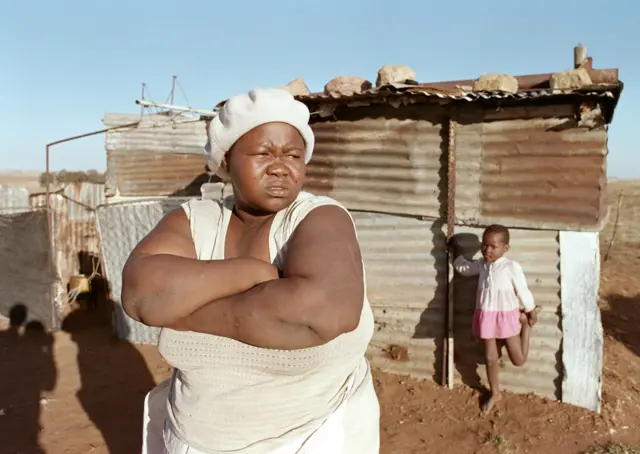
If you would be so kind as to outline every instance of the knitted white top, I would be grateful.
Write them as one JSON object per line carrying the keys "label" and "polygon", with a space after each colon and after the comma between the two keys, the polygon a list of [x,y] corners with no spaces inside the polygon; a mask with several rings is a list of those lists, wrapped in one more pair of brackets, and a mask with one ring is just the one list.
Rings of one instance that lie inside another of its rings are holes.
{"label": "knitted white top", "polygon": [[502,256],[493,263],[485,263],[484,259],[470,261],[460,255],[453,263],[454,268],[461,274],[466,276],[479,275],[476,302],[476,310],[481,310],[486,312],[501,311],[516,311],[520,309],[519,299],[527,313],[535,308],[534,298],[528,287],[525,275],[520,263]]}
{"label": "knitted white top", "polygon": [[[240,453],[245,454],[279,452],[303,453],[305,449],[286,449],[311,436],[340,405],[345,409],[343,423],[343,453],[376,454],[379,449],[379,404],[373,388],[370,366],[364,355],[373,333],[373,314],[365,295],[360,324],[355,331],[342,335],[325,345],[299,350],[284,351],[254,347],[232,339],[199,333],[162,329],[159,341],[159,349],[163,357],[175,368],[168,405],[168,417],[177,435],[182,441],[198,450],[209,453]],[[222,202],[210,200],[194,200],[182,205],[189,219],[198,260],[224,259],[224,244],[234,202],[231,195]],[[310,211],[321,205],[340,205],[332,199],[302,192],[290,207],[276,214],[270,233],[269,249],[273,263],[281,265],[283,249],[295,228]]]}

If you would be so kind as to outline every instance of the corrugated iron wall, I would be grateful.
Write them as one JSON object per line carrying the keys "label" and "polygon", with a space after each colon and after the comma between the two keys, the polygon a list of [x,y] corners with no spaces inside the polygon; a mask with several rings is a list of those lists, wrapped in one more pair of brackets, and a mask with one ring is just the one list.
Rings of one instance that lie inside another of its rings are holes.
{"label": "corrugated iron wall", "polygon": [[442,362],[442,347],[444,332],[447,263],[445,254],[446,248],[446,238],[440,221],[425,221],[414,218],[382,214],[354,212],[353,215],[357,229],[366,271],[368,296],[374,313],[376,329],[368,352],[372,365],[384,371],[424,378],[440,377]]}
{"label": "corrugated iron wall", "polygon": [[30,210],[29,199],[29,192],[27,188],[21,187],[9,187],[0,185],[0,214],[5,214],[17,213]]}
{"label": "corrugated iron wall", "polygon": [[[553,231],[510,229],[511,237],[511,249],[507,255],[521,264],[527,278],[527,282],[538,305],[542,307],[538,322],[533,331],[531,342],[529,359],[526,365],[520,368],[512,366],[504,349],[500,376],[501,385],[507,390],[520,393],[532,392],[551,398],[560,398],[562,367],[561,347],[562,343],[562,331],[559,314],[560,298],[560,281],[558,232]],[[455,313],[454,324],[456,381],[475,387],[481,382],[486,384],[482,343],[475,340],[472,335],[471,328],[477,285],[477,277],[465,277],[455,274],[453,283],[455,303]],[[455,227],[455,242],[462,247],[466,257],[474,255],[479,258],[480,241],[483,229],[467,227]]]}
{"label": "corrugated iron wall", "polygon": [[[368,352],[373,365],[389,372],[439,380],[445,323],[446,268],[444,215],[446,206],[447,128],[443,126],[447,114],[441,106],[410,105],[336,107],[331,118],[313,121],[317,141],[314,156],[308,167],[307,191],[336,198],[352,211],[358,229],[368,280],[368,292],[376,320],[376,332]],[[560,299],[558,229],[597,229],[604,220],[606,129],[577,128],[572,105],[486,109],[473,105],[459,113],[456,160],[456,222],[472,226],[502,223],[512,228],[512,257],[523,265],[536,300],[544,308],[533,334],[530,362],[519,370],[505,363],[501,378],[505,389],[557,397],[561,386],[562,342],[559,313]],[[201,194],[201,184],[208,180],[203,172],[202,148],[205,142],[204,124],[171,125],[166,116],[155,116],[143,120],[160,126],[107,134],[109,194],[130,197]],[[103,209],[103,247],[113,296],[119,296],[122,265],[137,241],[157,223],[163,211],[156,202],[123,204]],[[484,377],[481,345],[471,339],[471,320],[475,299],[475,281],[455,276],[455,359],[458,380],[476,386]],[[125,317],[120,308],[118,324],[120,336],[139,342],[155,342],[155,333]],[[480,236],[481,228],[455,227],[464,245],[474,248],[473,235]],[[107,127],[135,121],[137,116],[110,115],[104,120]],[[214,184],[205,191],[207,197],[219,198],[221,189]]]}
{"label": "corrugated iron wall", "polygon": [[128,202],[103,205],[97,209],[97,224],[101,242],[104,269],[106,278],[109,284],[109,291],[114,313],[114,324],[118,337],[132,342],[156,345],[159,329],[148,327],[128,317],[124,311],[120,300],[122,281],[122,270],[129,255],[138,242],[154,228],[163,216],[186,200],[178,198],[168,198],[162,200]]}
{"label": "corrugated iron wall", "polygon": [[69,220],[74,221],[92,221],[95,223],[94,209],[105,202],[105,184],[81,183],[72,183],[65,186],[62,190],[63,196],[69,201],[68,214]]}
{"label": "corrugated iron wall", "polygon": [[[99,263],[99,244],[96,227],[95,208],[104,202],[104,185],[87,183],[75,183],[66,186],[60,191],[49,195],[49,205],[51,216],[53,258],[59,281],[56,287],[56,295],[55,299],[59,312],[63,313],[66,309],[69,278],[81,274],[90,276]],[[43,210],[46,206],[46,194],[35,194],[30,197],[31,208]]]}
{"label": "corrugated iron wall", "polygon": [[[105,133],[105,145],[107,152],[107,196],[137,196],[200,195],[199,186],[208,180],[205,170],[203,151],[206,141],[205,122],[183,117],[173,118],[163,115],[144,115],[138,127]],[[140,115],[111,113],[106,115],[103,121],[106,128],[139,121]]]}
{"label": "corrugated iron wall", "polygon": [[506,108],[498,112],[466,112],[457,128],[456,173],[456,221],[466,225],[485,225],[496,223],[517,227],[565,230],[597,230],[605,219],[606,209],[603,199],[606,187],[606,173],[607,133],[604,128],[589,129],[579,128],[573,117],[573,106],[550,106],[526,108]]}
{"label": "corrugated iron wall", "polygon": [[439,218],[442,214],[442,208],[446,198],[446,144],[442,136],[442,116],[436,115],[434,110],[408,106],[398,109],[388,106],[371,106],[364,108],[337,109],[332,121],[322,121],[311,124],[316,137],[314,156],[308,166],[308,176],[305,189],[315,194],[331,196],[339,200],[349,209]]}
{"label": "corrugated iron wall", "polygon": [[[47,229],[47,219],[45,210],[34,210],[0,214],[0,318],[8,319],[13,308],[21,308],[26,311],[27,322],[38,322],[48,329],[55,329],[59,327],[61,315],[54,304],[54,295],[57,278],[49,261],[50,239]],[[16,377],[17,381],[23,377]]]}

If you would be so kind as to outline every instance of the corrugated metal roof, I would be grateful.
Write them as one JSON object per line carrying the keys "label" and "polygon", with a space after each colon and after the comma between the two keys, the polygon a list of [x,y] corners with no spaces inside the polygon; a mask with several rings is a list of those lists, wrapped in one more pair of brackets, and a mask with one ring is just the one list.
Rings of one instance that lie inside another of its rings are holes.
{"label": "corrugated metal roof", "polygon": [[135,128],[129,128],[122,130],[112,131],[105,133],[105,146],[107,150],[128,151],[138,152],[143,151],[154,153],[189,153],[202,155],[204,146],[206,142],[205,123],[199,119],[187,118],[182,116],[174,117],[169,117],[162,115],[144,115],[141,119],[140,115],[129,114],[107,113],[102,121],[106,128],[132,123],[140,120],[139,126]]}
{"label": "corrugated metal roof", "polygon": [[439,217],[446,192],[441,189],[446,182],[446,168],[443,163],[441,124],[418,118],[360,118],[356,120],[321,122],[312,125],[316,138],[314,155],[307,168],[307,179],[305,189],[317,195],[326,195],[339,199],[348,209]]}
{"label": "corrugated metal roof", "polygon": [[[603,202],[606,180],[607,131],[603,127],[590,130],[578,127],[572,115],[573,107],[567,105],[565,114],[560,107],[536,108],[534,112],[525,113],[523,108],[505,109],[494,122],[489,116],[485,121],[458,125],[456,139],[456,222],[468,225],[484,225],[499,223],[514,227],[572,230],[599,230],[606,216],[607,210]],[[539,118],[524,118],[535,114]]]}
{"label": "corrugated metal roof", "polygon": [[442,365],[442,345],[444,333],[447,264],[445,253],[446,238],[440,222],[424,221],[414,218],[372,213],[352,213],[356,225],[366,271],[368,297],[374,313],[376,329],[368,350],[368,355],[373,366],[388,372],[409,375],[419,378],[439,378]]}
{"label": "corrugated metal roof", "polygon": [[[525,366],[518,368],[511,365],[505,349],[500,372],[500,384],[506,390],[519,393],[534,392],[539,395],[554,398],[560,398],[562,370],[562,360],[561,356],[562,334],[558,312],[560,305],[560,281],[558,232],[530,230],[510,229],[511,237],[511,247],[508,256],[521,264],[527,278],[527,282],[538,305],[542,307],[538,322],[533,330],[530,347],[529,359]],[[455,315],[454,321],[455,327],[454,341],[456,374],[456,382],[477,387],[479,378],[486,385],[486,377],[483,356],[483,345],[472,337],[471,329],[477,284],[477,277],[467,278],[458,275],[454,276]],[[476,254],[477,259],[483,229],[464,227],[456,227],[456,242],[463,248],[465,256]]]}
{"label": "corrugated metal roof", "polygon": [[338,102],[342,104],[355,101],[380,100],[402,102],[410,103],[420,98],[429,98],[470,102],[496,99],[501,100],[511,99],[516,100],[531,100],[541,98],[557,96],[578,95],[585,97],[596,97],[616,99],[620,88],[620,84],[597,85],[574,90],[553,90],[549,88],[531,89],[523,90],[513,93],[498,91],[475,92],[463,87],[450,88],[446,89],[432,87],[428,84],[410,85],[398,83],[393,83],[354,94],[348,95],[317,93],[296,97],[303,102]]}

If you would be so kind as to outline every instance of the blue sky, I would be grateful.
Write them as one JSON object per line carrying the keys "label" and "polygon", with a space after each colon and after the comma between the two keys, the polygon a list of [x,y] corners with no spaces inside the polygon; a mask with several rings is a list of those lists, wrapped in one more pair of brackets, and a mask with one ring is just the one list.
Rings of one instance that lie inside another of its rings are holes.
{"label": "blue sky", "polygon": [[[175,102],[208,109],[226,97],[256,86],[281,85],[296,77],[303,77],[312,91],[320,91],[326,82],[337,75],[358,75],[374,81],[378,68],[385,64],[407,64],[416,70],[419,81],[470,79],[487,72],[503,72],[515,75],[551,72],[572,67],[574,45],[585,43],[596,68],[619,68],[625,88],[610,131],[609,176],[627,178],[640,177],[640,160],[633,134],[637,127],[631,106],[640,104],[640,60],[637,56],[640,45],[640,2],[579,0],[540,1],[534,4],[518,0],[415,1],[393,2],[378,0],[326,0],[319,2],[286,0],[221,2],[196,0],[182,3],[167,0],[90,2],[73,0],[42,2],[13,0],[0,6],[0,169],[43,170],[45,143],[101,128],[105,112],[139,112],[134,102],[140,95],[142,82],[146,82],[154,101],[163,102],[170,92],[172,75],[178,76],[187,100],[178,89]],[[96,136],[53,148],[52,165],[53,169],[105,169],[104,139]]]}

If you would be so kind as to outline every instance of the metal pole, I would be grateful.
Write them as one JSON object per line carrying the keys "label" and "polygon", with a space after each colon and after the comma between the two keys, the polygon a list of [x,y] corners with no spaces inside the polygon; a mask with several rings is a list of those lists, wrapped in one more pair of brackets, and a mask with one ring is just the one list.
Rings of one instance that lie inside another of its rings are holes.
{"label": "metal pole", "polygon": [[48,209],[49,205],[50,183],[49,179],[50,169],[50,147],[63,143],[104,133],[120,129],[124,129],[129,128],[136,127],[140,124],[140,120],[132,123],[106,128],[99,130],[58,140],[47,144],[46,147],[46,171],[47,175],[46,194],[47,197],[46,202],[46,206]]}
{"label": "metal pole", "polygon": [[170,104],[173,105],[174,101],[175,86],[177,77],[176,75],[172,76],[172,87],[170,97]]}
{"label": "metal pole", "polygon": [[[46,178],[46,193],[45,206],[47,213],[48,233],[51,238],[52,233],[51,228],[50,205],[50,179],[51,175],[50,170],[50,147],[63,143],[100,134],[115,130],[129,128],[138,126],[140,121],[132,123],[111,127],[95,131],[58,140],[47,144],[46,147],[46,168],[45,172]],[[51,256],[49,258],[52,263]]]}
{"label": "metal pole", "polygon": [[[143,81],[142,86],[142,90],[141,99],[144,100],[145,98],[145,91],[146,85]],[[141,109],[140,114],[142,118],[143,115],[145,106],[143,105],[141,105]]]}
{"label": "metal pole", "polygon": [[[54,241],[52,229],[52,220],[50,202],[51,181],[50,162],[50,147],[63,143],[79,139],[104,133],[110,131],[138,126],[139,122],[138,122],[112,127],[99,130],[62,139],[46,144],[46,156],[45,175],[46,179],[45,206],[47,222],[47,232],[50,242],[47,255],[48,267],[50,276],[53,276],[54,272],[53,253]],[[52,304],[52,322],[55,322],[55,314],[53,313],[54,309]],[[52,295],[52,300],[56,297]]]}
{"label": "metal pole", "polygon": [[179,106],[168,104],[155,103],[150,101],[140,100],[136,100],[136,104],[140,105],[144,107],[152,107],[178,112],[199,114],[203,117],[213,117],[217,116],[218,112],[213,110],[196,109],[194,108]]}
{"label": "metal pole", "polygon": [[[447,245],[449,245],[454,235],[455,217],[455,190],[456,180],[455,176],[456,168],[456,122],[450,117],[449,122],[448,151],[448,162],[447,227]],[[454,385],[454,296],[453,278],[452,280],[453,271],[449,259],[448,262],[448,272],[447,281],[448,285],[447,298],[447,331],[445,351],[446,365],[442,370],[446,370],[446,383],[448,388],[452,389]],[[449,250],[447,246],[447,259]]]}

